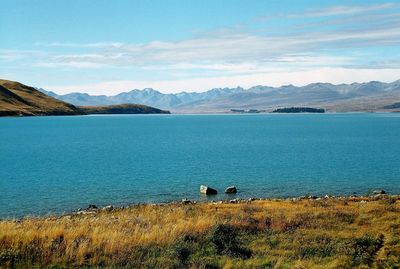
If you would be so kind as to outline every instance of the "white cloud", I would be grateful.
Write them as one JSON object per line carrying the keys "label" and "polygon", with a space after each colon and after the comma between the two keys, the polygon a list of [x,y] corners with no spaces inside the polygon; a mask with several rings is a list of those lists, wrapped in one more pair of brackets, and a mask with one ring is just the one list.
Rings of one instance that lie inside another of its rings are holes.
{"label": "white cloud", "polygon": [[289,54],[284,56],[268,59],[263,62],[255,61],[232,63],[182,63],[167,65],[152,65],[143,67],[144,70],[160,70],[164,71],[187,70],[204,70],[221,71],[227,74],[272,72],[273,71],[313,67],[322,65],[337,66],[348,64],[352,63],[352,57],[321,55],[319,56],[315,55]]}
{"label": "white cloud", "polygon": [[[246,62],[266,63],[270,62],[285,61],[295,55],[306,55],[306,57],[317,59],[327,57],[324,53],[327,49],[344,48],[371,47],[381,45],[400,45],[400,25],[394,25],[389,28],[380,28],[367,31],[353,30],[327,31],[300,33],[288,35],[263,36],[250,34],[237,34],[189,39],[176,42],[163,42],[155,41],[144,45],[130,44],[125,44],[118,47],[109,47],[104,51],[95,51],[83,54],[66,54],[49,56],[47,60],[53,63],[65,63],[74,63],[73,67],[77,67],[79,62],[87,64],[81,66],[97,66],[96,64],[115,66],[132,66],[139,67],[177,65],[187,64],[209,66],[234,65]],[[293,60],[304,64],[305,58],[298,57]],[[324,60],[319,62],[323,64]]]}
{"label": "white cloud", "polygon": [[[355,14],[366,13],[383,10],[391,9],[400,6],[393,3],[384,3],[382,4],[370,5],[348,6],[332,6],[324,8],[314,9],[310,9],[306,10],[306,12],[301,14],[301,16],[316,17],[332,16],[343,15],[351,15]],[[296,14],[295,16],[300,16],[300,14]]]}
{"label": "white cloud", "polygon": [[76,61],[78,62],[70,61],[68,62],[39,62],[32,65],[35,67],[54,68],[58,68],[58,67],[62,68],[66,68],[91,69],[104,67],[104,65],[98,63],[86,62],[82,62]]}
{"label": "white cloud", "polygon": [[279,86],[288,84],[292,84],[300,86],[315,82],[327,82],[336,84],[358,82],[365,82],[373,80],[377,80],[385,82],[390,82],[399,79],[399,69],[358,69],[336,68],[317,68],[317,69],[301,71],[290,71],[271,72],[260,74],[230,76],[210,77],[199,78],[157,81],[145,80],[127,80],[109,81],[100,83],[77,85],[62,85],[58,86],[54,85],[45,85],[44,88],[63,94],[73,92],[86,92],[92,94],[98,94],[113,95],[124,91],[128,91],[134,89],[153,88],[165,93],[175,93],[183,91],[205,91],[214,88],[235,87],[239,86],[247,88],[257,85]]}
{"label": "white cloud", "polygon": [[117,42],[104,42],[90,43],[84,44],[80,43],[64,42],[53,42],[49,43],[45,42],[37,42],[33,44],[36,46],[55,47],[61,47],[80,48],[93,48],[112,47],[119,47],[123,45],[123,43]]}
{"label": "white cloud", "polygon": [[43,52],[35,50],[26,50],[6,49],[1,49],[0,47],[0,61],[13,61],[20,60],[25,58],[29,58],[36,57],[40,55],[43,55]]}

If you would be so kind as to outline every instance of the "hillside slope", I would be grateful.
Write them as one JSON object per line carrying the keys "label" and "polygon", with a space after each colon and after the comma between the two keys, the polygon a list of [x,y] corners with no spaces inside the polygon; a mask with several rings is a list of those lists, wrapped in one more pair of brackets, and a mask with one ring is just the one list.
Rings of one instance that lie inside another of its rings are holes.
{"label": "hillside slope", "polygon": [[27,86],[18,82],[6,80],[0,80],[0,116],[24,116],[47,115],[77,115],[82,113],[77,107],[49,96],[39,91],[32,87]]}

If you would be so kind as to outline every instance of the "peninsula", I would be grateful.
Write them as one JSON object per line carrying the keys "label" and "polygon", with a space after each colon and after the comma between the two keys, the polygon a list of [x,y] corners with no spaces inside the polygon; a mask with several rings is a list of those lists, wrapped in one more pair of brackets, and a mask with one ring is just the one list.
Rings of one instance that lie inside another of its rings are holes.
{"label": "peninsula", "polygon": [[272,113],[325,113],[325,109],[320,108],[304,107],[291,107],[287,108],[279,108],[272,111]]}
{"label": "peninsula", "polygon": [[170,112],[166,110],[163,110],[148,106],[144,105],[136,104],[122,104],[120,105],[98,106],[80,106],[79,108],[83,113],[90,114],[170,114]]}

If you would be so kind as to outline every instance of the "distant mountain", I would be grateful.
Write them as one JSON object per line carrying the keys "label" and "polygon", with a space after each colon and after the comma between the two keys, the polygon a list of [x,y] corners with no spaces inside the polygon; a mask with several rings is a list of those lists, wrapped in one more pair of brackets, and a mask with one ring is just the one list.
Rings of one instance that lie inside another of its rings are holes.
{"label": "distant mountain", "polygon": [[163,109],[177,108],[191,104],[195,105],[196,102],[211,100],[228,96],[237,93],[244,92],[244,88],[235,88],[213,89],[209,91],[201,93],[190,93],[184,92],[176,94],[164,94],[153,89],[148,88],[141,90],[136,89],[128,92],[124,92],[113,96],[99,95],[89,95],[85,93],[72,93],[64,95],[58,95],[53,92],[44,90],[40,88],[39,90],[46,94],[73,104],[78,106],[109,105],[126,103],[132,103],[150,105],[155,107],[159,107]]}
{"label": "distant mountain", "polygon": [[400,109],[400,102],[395,102],[397,103],[394,103],[390,105],[389,105],[382,107],[385,109]]}
{"label": "distant mountain", "polygon": [[165,110],[162,110],[148,106],[135,104],[123,104],[119,105],[99,106],[81,106],[78,108],[86,114],[170,114],[170,112]]}
{"label": "distant mountain", "polygon": [[329,83],[315,83],[300,87],[289,85],[279,87],[257,86],[246,89],[240,87],[234,88],[218,88],[200,93],[193,93],[183,92],[175,94],[164,94],[153,89],[134,90],[111,96],[101,95],[95,96],[82,93],[72,93],[64,95],[59,95],[39,89],[47,94],[64,101],[80,106],[107,105],[133,103],[137,103],[169,110],[176,112],[227,112],[233,109],[248,109],[273,110],[279,107],[304,106],[317,107],[323,107],[331,111],[370,111],[378,110],[396,101],[400,101],[400,80],[390,83],[374,81],[366,83],[358,83],[334,85]]}
{"label": "distant mountain", "polygon": [[0,80],[0,116],[23,116],[46,115],[75,115],[83,113],[79,109],[72,105],[56,99],[45,94],[33,88],[17,82],[6,80]]}

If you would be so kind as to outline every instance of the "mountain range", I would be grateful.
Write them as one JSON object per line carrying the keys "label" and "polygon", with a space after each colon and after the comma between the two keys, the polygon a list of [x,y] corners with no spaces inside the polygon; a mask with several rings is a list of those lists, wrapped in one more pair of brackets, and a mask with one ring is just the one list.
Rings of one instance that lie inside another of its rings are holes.
{"label": "mountain range", "polygon": [[336,85],[328,83],[315,83],[300,87],[291,85],[287,85],[279,87],[257,86],[246,89],[240,87],[232,88],[216,88],[202,93],[186,92],[165,94],[150,88],[141,90],[137,89],[111,96],[101,95],[90,95],[86,93],[71,93],[63,95],[59,95],[53,92],[40,89],[39,90],[53,97],[78,106],[108,105],[133,103],[146,105],[182,113],[211,112],[228,112],[232,109],[256,109],[269,111],[280,107],[297,106],[323,107],[329,111],[345,112],[350,111],[372,111],[387,110],[392,104],[400,101],[400,79],[391,83],[375,81],[364,83],[340,84]]}

